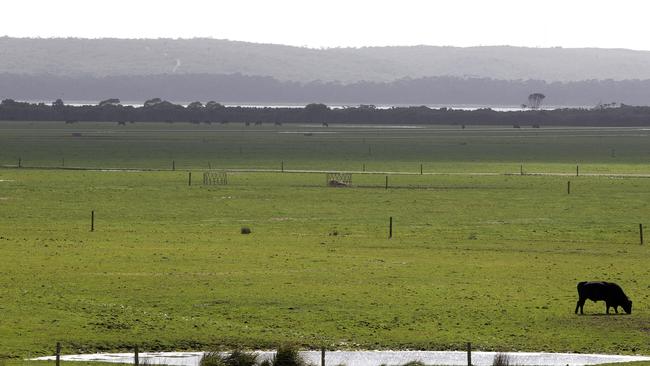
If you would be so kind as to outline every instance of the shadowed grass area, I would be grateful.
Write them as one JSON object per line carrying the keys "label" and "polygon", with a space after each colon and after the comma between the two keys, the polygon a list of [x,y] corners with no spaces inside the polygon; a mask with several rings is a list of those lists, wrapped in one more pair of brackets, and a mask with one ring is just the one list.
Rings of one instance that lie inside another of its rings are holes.
{"label": "shadowed grass area", "polygon": [[555,172],[573,174],[578,163],[582,173],[650,173],[647,163],[650,157],[650,136],[644,128],[570,128],[514,129],[510,126],[479,127],[474,125],[462,130],[459,126],[415,126],[411,128],[335,125],[325,128],[318,125],[248,126],[242,124],[212,125],[181,123],[139,123],[120,126],[114,123],[0,122],[0,165],[17,165],[20,158],[22,166],[163,169],[249,168],[272,169],[350,170],[419,172],[421,163],[423,172],[477,172],[520,173],[522,166],[525,172]]}

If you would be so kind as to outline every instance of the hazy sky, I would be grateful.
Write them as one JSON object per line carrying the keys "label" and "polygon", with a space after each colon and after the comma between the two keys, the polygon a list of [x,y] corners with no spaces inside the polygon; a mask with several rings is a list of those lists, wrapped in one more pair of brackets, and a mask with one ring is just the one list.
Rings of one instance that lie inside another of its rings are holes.
{"label": "hazy sky", "polygon": [[536,47],[593,47],[650,50],[650,0],[555,0],[533,1],[509,0],[325,0],[184,0],[180,1],[158,0],[7,0],[2,3],[3,16],[0,25],[0,35],[19,37],[57,37],[182,38],[203,37],[315,47],[406,45],[419,44],[465,46],[490,45],[510,45]]}

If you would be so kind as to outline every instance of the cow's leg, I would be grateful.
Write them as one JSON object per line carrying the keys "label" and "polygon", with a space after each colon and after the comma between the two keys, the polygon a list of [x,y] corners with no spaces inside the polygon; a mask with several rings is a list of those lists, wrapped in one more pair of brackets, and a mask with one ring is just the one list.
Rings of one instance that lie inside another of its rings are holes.
{"label": "cow's leg", "polygon": [[610,305],[607,301],[606,303],[606,314],[609,314],[609,311]]}
{"label": "cow's leg", "polygon": [[613,306],[616,314],[618,314],[618,309],[617,311],[618,305],[615,305]]}
{"label": "cow's leg", "polygon": [[585,301],[585,299],[580,298],[577,302],[577,303],[575,311],[576,315],[578,312],[578,310],[580,310],[580,314],[583,314],[583,308]]}

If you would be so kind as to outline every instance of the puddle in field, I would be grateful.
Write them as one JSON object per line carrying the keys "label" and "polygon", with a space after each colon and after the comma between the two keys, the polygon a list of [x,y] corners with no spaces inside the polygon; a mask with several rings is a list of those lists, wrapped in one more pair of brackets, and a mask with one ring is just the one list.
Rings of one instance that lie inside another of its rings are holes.
{"label": "puddle in field", "polygon": [[[332,366],[336,365],[359,366],[401,365],[411,361],[420,361],[428,365],[467,365],[467,353],[458,351],[332,351],[325,354],[325,366]],[[639,361],[650,361],[650,356],[631,356],[592,354],[551,353],[514,352],[507,354],[510,358],[510,363],[522,366],[536,365],[540,366],[563,365],[575,366],[582,365],[592,365],[604,363]],[[139,353],[140,363],[152,365],[197,366],[203,352],[160,352],[156,353]],[[133,353],[109,353],[100,354],[62,355],[60,360],[69,361],[95,361],[119,363],[134,363]],[[472,365],[481,366],[491,366],[496,352],[472,352]],[[302,355],[310,364],[321,365],[321,351],[303,351]],[[269,351],[257,351],[260,361],[270,359],[274,353]],[[36,358],[35,360],[54,360],[54,356]]]}

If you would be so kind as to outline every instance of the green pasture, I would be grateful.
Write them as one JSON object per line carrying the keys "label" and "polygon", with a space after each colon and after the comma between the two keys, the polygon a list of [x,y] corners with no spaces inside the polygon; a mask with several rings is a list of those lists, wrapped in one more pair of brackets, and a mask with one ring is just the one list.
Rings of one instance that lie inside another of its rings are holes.
{"label": "green pasture", "polygon": [[[638,224],[648,219],[649,179],[574,178],[571,196],[567,194],[563,177],[505,177],[407,176],[393,177],[400,188],[345,188],[325,188],[322,174],[231,174],[228,187],[187,186],[186,174],[179,172],[108,172],[7,170],[0,171],[1,247],[3,262],[0,279],[1,313],[0,342],[8,355],[50,353],[55,341],[62,341],[66,352],[126,349],[137,342],[144,349],[200,349],[218,344],[268,348],[287,340],[310,346],[327,345],[333,347],[455,349],[470,339],[479,349],[634,353],[648,351],[648,300],[647,247],[639,245]],[[587,303],[588,316],[574,316],[577,281],[602,278],[620,283],[634,301],[633,316],[601,316],[605,305]],[[394,238],[388,239],[388,216],[394,217]],[[95,232],[90,232],[90,210],[96,211]],[[251,227],[252,235],[239,234],[242,226]],[[357,179],[371,181],[380,177],[367,176]]]}
{"label": "green pasture", "polygon": [[[53,137],[61,129],[84,127],[66,125],[30,132],[9,128],[17,123],[1,125],[0,161],[9,166],[16,155],[45,166],[61,153],[82,166],[163,167],[171,157],[194,174],[194,185],[188,186],[188,171],[157,171],[133,172],[0,168],[0,358],[52,354],[56,341],[62,342],[64,353],[129,350],[136,344],[143,350],[203,350],[225,345],[269,349],[285,341],[306,347],[459,350],[470,340],[478,350],[650,354],[650,286],[648,245],[640,245],[639,223],[650,225],[650,179],[583,176],[389,175],[390,187],[385,189],[385,174],[353,174],[352,188],[327,188],[323,173],[230,172],[227,186],[201,186],[202,155],[223,167],[265,167],[282,160],[299,168],[352,168],[365,160],[378,170],[419,170],[419,164],[462,172],[491,171],[498,167],[519,170],[519,162],[501,150],[515,147],[484,141],[485,153],[462,157],[461,145],[453,145],[449,158],[422,160],[440,145],[426,145],[417,134],[393,146],[385,132],[375,132],[372,156],[352,157],[353,144],[333,140],[324,148],[325,137],[258,132],[227,134],[205,133],[232,147],[241,139],[255,144],[256,152],[238,158],[238,152],[212,154],[194,131],[192,137],[155,141],[160,131],[123,141],[89,143],[83,139],[65,143]],[[645,135],[627,136],[577,139],[603,156],[590,155],[569,144],[569,137],[545,138],[529,147],[540,159],[529,162],[541,170],[572,169],[572,159],[560,155],[563,148],[581,156],[586,165],[605,172],[647,172]],[[632,315],[604,315],[605,304],[587,302],[584,316],[574,315],[577,281],[607,280],[619,283],[634,302]],[[95,232],[90,232],[90,212],[95,211]],[[301,139],[316,138],[311,152],[309,142],[291,144]],[[389,217],[393,217],[393,238],[388,238]],[[615,158],[607,155],[609,146],[616,146]],[[249,227],[253,233],[242,236],[240,228]],[[232,126],[207,126],[213,129],[236,129]],[[510,141],[523,149],[519,138]]]}

